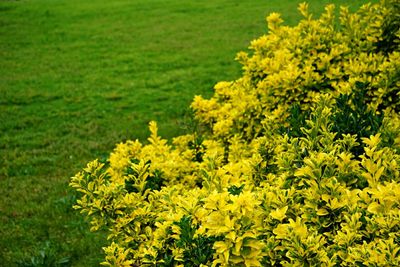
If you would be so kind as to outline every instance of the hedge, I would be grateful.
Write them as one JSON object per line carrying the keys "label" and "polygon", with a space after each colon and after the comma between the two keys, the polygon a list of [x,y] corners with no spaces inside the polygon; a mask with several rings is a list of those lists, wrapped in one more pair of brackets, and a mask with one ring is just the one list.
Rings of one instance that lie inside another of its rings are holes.
{"label": "hedge", "polygon": [[95,160],[72,178],[70,185],[81,193],[75,207],[91,220],[91,230],[108,229],[109,246],[105,248],[105,266],[391,266],[400,266],[400,36],[399,23],[400,5],[396,0],[381,1],[377,4],[365,4],[355,14],[340,6],[340,16],[336,19],[333,5],[327,5],[323,14],[314,20],[305,3],[298,5],[303,18],[296,27],[284,26],[280,14],[272,13],[267,18],[269,33],[251,42],[249,53],[240,52],[236,57],[243,67],[243,75],[234,81],[217,83],[213,96],[208,100],[196,95],[191,105],[198,123],[197,131],[167,141],[158,136],[156,122],[149,123],[151,134],[146,145],[136,140],[119,144],[105,162]]}

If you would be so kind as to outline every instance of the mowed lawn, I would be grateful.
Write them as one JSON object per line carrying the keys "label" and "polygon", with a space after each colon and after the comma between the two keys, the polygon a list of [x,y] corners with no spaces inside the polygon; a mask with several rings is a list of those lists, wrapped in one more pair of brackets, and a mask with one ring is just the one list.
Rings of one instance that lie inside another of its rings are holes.
{"label": "mowed lawn", "polygon": [[[190,103],[194,95],[211,96],[214,83],[223,80],[232,80],[240,76],[240,65],[234,61],[236,53],[247,48],[251,40],[267,32],[265,17],[272,12],[280,12],[288,25],[295,25],[300,18],[296,8],[301,1],[287,0],[254,0],[250,1],[218,0],[191,1],[187,0],[40,0],[9,1],[0,1],[0,266],[83,266],[98,266],[103,257],[101,247],[106,244],[105,233],[90,234],[87,222],[71,208],[77,196],[68,187],[69,179],[92,159],[106,157],[117,143],[130,139],[146,140],[148,121],[158,121],[161,136],[168,138],[184,133],[187,129]],[[367,1],[331,1],[311,0],[309,9],[319,14],[326,3],[347,4],[354,9]]]}

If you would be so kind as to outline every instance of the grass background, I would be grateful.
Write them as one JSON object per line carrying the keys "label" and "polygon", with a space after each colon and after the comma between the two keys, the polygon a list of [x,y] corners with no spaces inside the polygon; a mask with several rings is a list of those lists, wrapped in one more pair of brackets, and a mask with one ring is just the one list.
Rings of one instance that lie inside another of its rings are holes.
{"label": "grass background", "polygon": [[[161,136],[169,138],[183,133],[182,123],[193,95],[211,96],[213,86],[217,81],[234,79],[240,76],[240,65],[233,60],[237,52],[246,50],[250,41],[266,32],[265,16],[272,12],[280,12],[287,24],[294,25],[300,18],[296,10],[299,0],[259,0],[245,1],[223,0],[194,1],[184,0],[56,0],[4,1],[0,1],[0,266],[56,266],[62,263],[67,266],[97,266],[103,257],[101,247],[106,244],[104,233],[91,234],[83,217],[71,209],[77,195],[68,188],[69,178],[94,158],[107,156],[116,143],[129,139],[145,140],[147,136],[147,123],[151,120],[158,121]],[[326,3],[344,4],[349,5],[348,1],[331,1],[309,0],[312,12],[319,14]],[[350,7],[354,9],[366,1],[351,1]]]}

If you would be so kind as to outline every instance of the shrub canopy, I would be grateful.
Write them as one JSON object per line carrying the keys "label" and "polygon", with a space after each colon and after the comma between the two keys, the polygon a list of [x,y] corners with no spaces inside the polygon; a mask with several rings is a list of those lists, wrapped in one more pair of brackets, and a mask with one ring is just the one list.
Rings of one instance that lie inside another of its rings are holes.
{"label": "shrub canopy", "polygon": [[305,4],[298,5],[303,18],[296,27],[284,26],[279,14],[273,13],[267,17],[269,33],[251,42],[250,53],[239,52],[237,59],[243,66],[243,76],[234,81],[217,83],[214,94],[209,100],[196,96],[191,106],[201,130],[174,138],[170,143],[158,136],[156,122],[151,122],[149,144],[132,141],[118,144],[106,162],[94,161],[72,178],[71,186],[82,193],[75,207],[91,219],[92,230],[108,228],[110,245],[104,249],[106,254],[104,266],[281,266],[335,266],[358,265],[363,266],[400,265],[400,96],[399,1],[382,1],[378,4],[365,4],[354,14],[341,6],[339,21],[335,18],[333,5],[326,6],[325,11],[318,19],[313,19]]}

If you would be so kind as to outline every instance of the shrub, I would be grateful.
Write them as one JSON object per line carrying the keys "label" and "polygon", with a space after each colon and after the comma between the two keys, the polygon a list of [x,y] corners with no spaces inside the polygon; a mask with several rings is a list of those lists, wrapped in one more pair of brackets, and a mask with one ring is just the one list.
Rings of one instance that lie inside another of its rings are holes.
{"label": "shrub", "polygon": [[[206,100],[197,95],[192,104],[196,119],[209,130],[173,138],[171,144],[157,135],[157,123],[150,122],[149,144],[132,141],[119,144],[106,162],[94,161],[72,178],[71,185],[83,194],[74,206],[91,219],[92,230],[108,228],[110,245],[104,249],[106,254],[104,266],[236,266],[303,265],[326,266],[358,265],[363,266],[400,265],[400,101],[400,55],[398,47],[398,16],[392,12],[398,6],[396,1],[382,1],[376,5],[366,4],[353,14],[342,6],[339,19],[341,27],[335,26],[334,5],[329,5],[319,19],[312,19],[304,3],[298,7],[305,18],[295,27],[283,26],[280,16],[274,12],[267,18],[269,33],[252,42],[250,54],[239,53],[238,59],[243,65],[243,76],[235,81],[217,83],[213,98]],[[385,21],[389,13],[394,19]]]}

